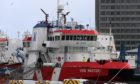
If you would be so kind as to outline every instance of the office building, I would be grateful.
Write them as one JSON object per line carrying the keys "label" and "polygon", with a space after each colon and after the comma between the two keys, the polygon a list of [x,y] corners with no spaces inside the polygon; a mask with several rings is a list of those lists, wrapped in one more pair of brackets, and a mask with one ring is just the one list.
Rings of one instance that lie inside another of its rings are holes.
{"label": "office building", "polygon": [[128,50],[132,49],[137,48],[140,42],[140,0],[96,0],[96,28],[98,32],[105,33],[109,33],[110,26],[111,28],[113,36],[114,34],[115,42],[117,50],[120,50],[120,44],[123,43],[125,44],[126,50]]}

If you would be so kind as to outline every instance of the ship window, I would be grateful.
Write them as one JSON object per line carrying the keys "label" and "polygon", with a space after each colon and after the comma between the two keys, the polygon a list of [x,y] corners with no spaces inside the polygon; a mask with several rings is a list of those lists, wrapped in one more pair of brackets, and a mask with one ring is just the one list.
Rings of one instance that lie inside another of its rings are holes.
{"label": "ship window", "polygon": [[50,41],[54,40],[52,39],[54,38],[50,37]]}
{"label": "ship window", "polygon": [[55,38],[53,37],[48,37],[49,42],[50,41],[54,41]]}
{"label": "ship window", "polygon": [[94,37],[92,35],[90,38],[92,42]]}
{"label": "ship window", "polygon": [[53,42],[54,41],[54,37],[52,37]]}
{"label": "ship window", "polygon": [[70,36],[68,34],[66,37],[66,40],[69,40],[70,38]]}
{"label": "ship window", "polygon": [[73,40],[74,37],[72,36],[70,36],[70,40]]}
{"label": "ship window", "polygon": [[75,35],[73,39],[76,40],[76,36]]}
{"label": "ship window", "polygon": [[79,38],[82,40],[85,38],[82,36]]}
{"label": "ship window", "polygon": [[60,36],[55,36],[55,40],[60,40]]}
{"label": "ship window", "polygon": [[97,36],[90,36],[89,40],[90,39],[92,41],[96,41],[97,40]]}
{"label": "ship window", "polygon": [[81,35],[82,36],[78,35],[77,38],[77,40],[83,40],[83,36]]}
{"label": "ship window", "polygon": [[48,37],[48,41],[50,41],[50,37]]}
{"label": "ship window", "polygon": [[76,52],[77,51],[76,47],[73,47],[73,52]]}
{"label": "ship window", "polygon": [[84,37],[80,36],[80,40],[83,40],[83,38]]}
{"label": "ship window", "polygon": [[23,42],[23,47],[30,47],[30,42]]}
{"label": "ship window", "polygon": [[65,36],[62,36],[62,40],[65,40]]}
{"label": "ship window", "polygon": [[80,50],[80,52],[83,52],[84,51],[84,47],[81,47]]}
{"label": "ship window", "polygon": [[80,40],[80,36],[78,34],[77,39],[78,40]]}
{"label": "ship window", "polygon": [[24,41],[23,43],[23,47],[27,46],[26,45]]}
{"label": "ship window", "polygon": [[60,40],[60,36],[58,36],[58,40]]}
{"label": "ship window", "polygon": [[68,50],[68,52],[73,52],[73,48],[71,47],[69,47]]}
{"label": "ship window", "polygon": [[93,36],[93,40],[96,41],[97,40],[97,36]]}
{"label": "ship window", "polygon": [[84,36],[83,40],[87,40],[87,36]]}
{"label": "ship window", "polygon": [[89,41],[90,40],[90,36],[87,36],[87,40]]}

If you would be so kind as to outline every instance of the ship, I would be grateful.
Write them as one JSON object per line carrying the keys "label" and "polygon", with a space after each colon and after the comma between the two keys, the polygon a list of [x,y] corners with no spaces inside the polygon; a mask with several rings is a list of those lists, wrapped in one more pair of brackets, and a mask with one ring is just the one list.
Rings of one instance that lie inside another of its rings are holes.
{"label": "ship", "polygon": [[0,31],[0,82],[2,78],[3,79],[8,75],[9,75],[15,71],[15,70],[19,69],[22,65],[22,63],[16,60],[16,57],[17,53],[16,51],[17,47],[21,44],[19,43],[23,43],[18,39],[11,39],[6,35],[8,34],[3,33],[5,32]]}
{"label": "ship", "polygon": [[95,30],[90,29],[88,24],[86,27],[85,27],[72,19],[70,20],[72,21],[67,21],[67,16],[68,16],[70,12],[68,12],[64,13],[64,6],[62,5],[58,5],[57,17],[57,21],[48,21],[48,16],[49,16],[42,8],[41,10],[45,15],[45,21],[41,21],[39,22],[34,26],[32,36],[30,35],[25,38],[24,37],[23,43],[28,45],[23,46],[26,53],[24,67],[25,65],[24,72],[32,71],[28,74],[24,74],[24,79],[42,80],[59,81],[63,81],[66,79],[82,79],[93,80],[97,83],[99,81],[105,81],[109,83],[113,81],[130,81],[135,80],[133,81],[139,80],[139,76],[135,76],[135,70],[138,66],[134,66],[129,62],[130,60],[125,58],[125,54],[122,47],[122,49],[119,55],[115,48],[114,38],[111,32],[111,27],[110,30],[110,34],[100,33]]}

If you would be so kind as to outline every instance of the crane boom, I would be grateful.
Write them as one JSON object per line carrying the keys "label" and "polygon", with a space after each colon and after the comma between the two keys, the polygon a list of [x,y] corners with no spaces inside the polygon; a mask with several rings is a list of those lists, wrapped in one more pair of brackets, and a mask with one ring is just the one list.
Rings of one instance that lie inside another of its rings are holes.
{"label": "crane boom", "polygon": [[41,10],[45,15],[45,19],[46,23],[48,23],[48,19],[49,15],[42,9]]}
{"label": "crane boom", "polygon": [[49,15],[42,9],[41,10],[45,15]]}

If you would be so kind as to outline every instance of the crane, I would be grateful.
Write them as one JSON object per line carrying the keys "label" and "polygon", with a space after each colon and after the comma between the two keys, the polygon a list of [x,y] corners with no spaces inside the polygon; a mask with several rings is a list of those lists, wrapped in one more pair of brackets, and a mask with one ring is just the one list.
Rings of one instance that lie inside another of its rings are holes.
{"label": "crane", "polygon": [[48,21],[49,14],[47,14],[42,8],[41,10],[45,15],[45,19],[47,25]]}

